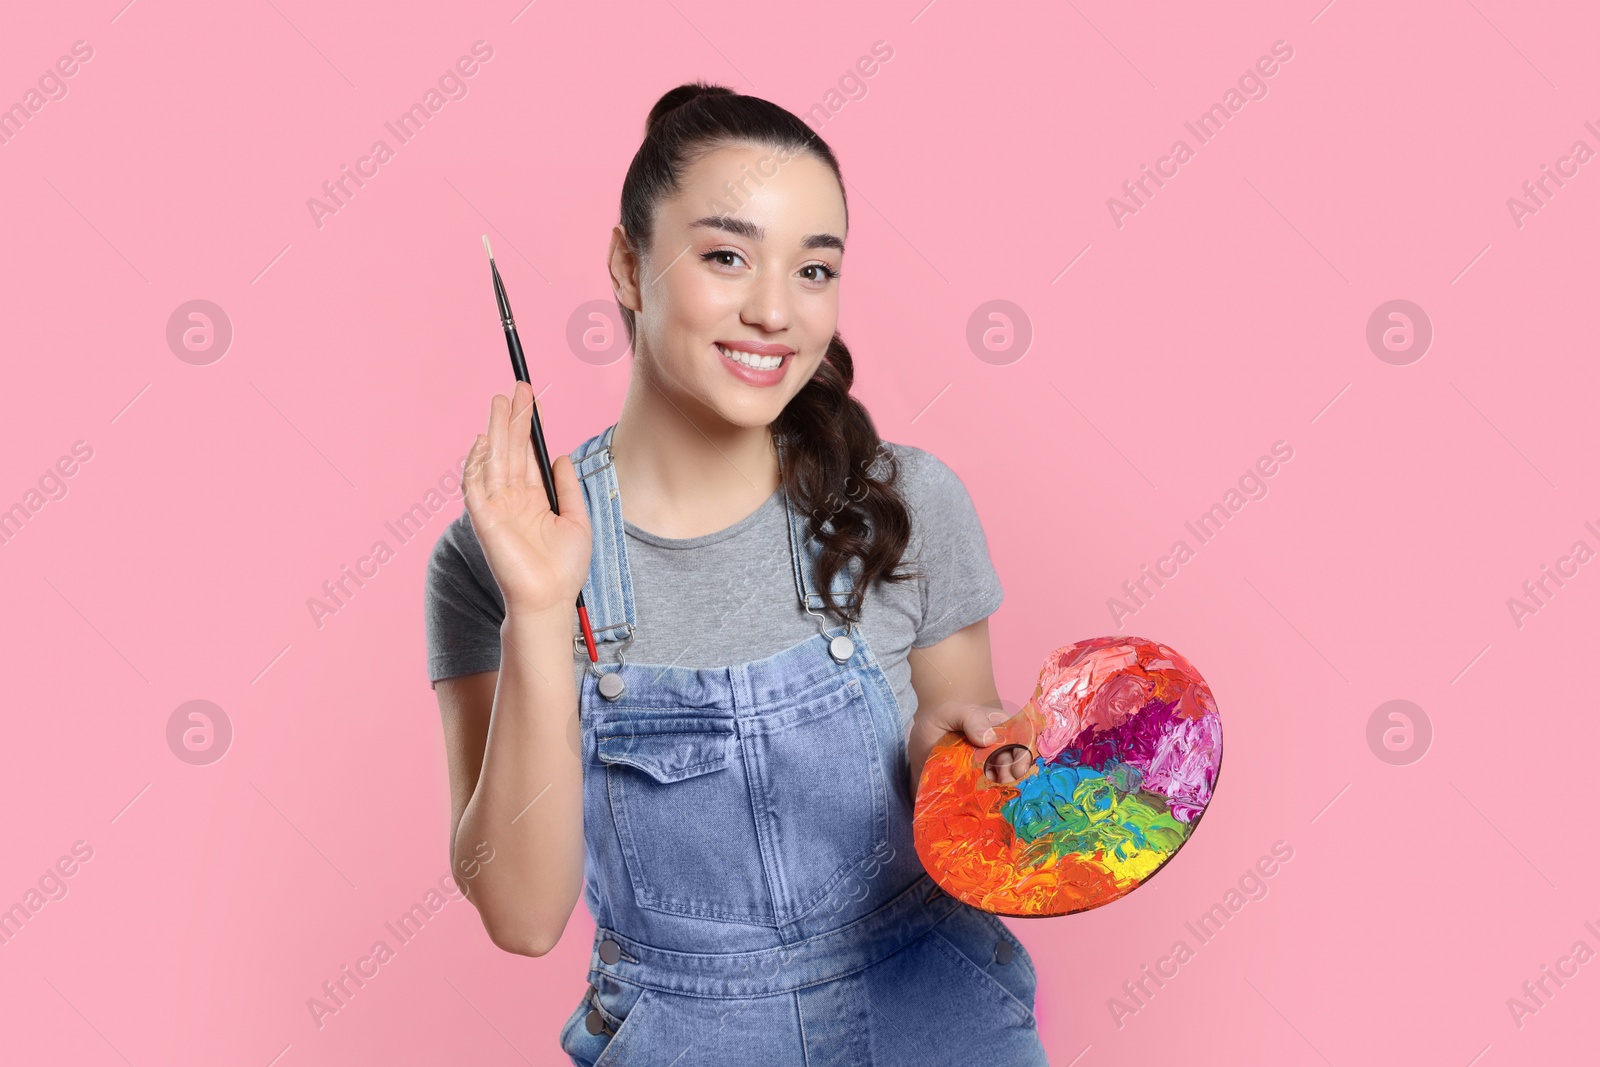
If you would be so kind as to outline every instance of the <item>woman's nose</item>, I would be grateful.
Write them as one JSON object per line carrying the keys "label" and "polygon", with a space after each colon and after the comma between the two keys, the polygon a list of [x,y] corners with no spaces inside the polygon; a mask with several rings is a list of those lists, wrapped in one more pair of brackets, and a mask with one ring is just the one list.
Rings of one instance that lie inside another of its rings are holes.
{"label": "woman's nose", "polygon": [[758,277],[751,287],[743,312],[744,322],[761,327],[769,332],[776,332],[790,325],[791,312],[789,303],[790,293],[784,277],[775,273],[762,277]]}

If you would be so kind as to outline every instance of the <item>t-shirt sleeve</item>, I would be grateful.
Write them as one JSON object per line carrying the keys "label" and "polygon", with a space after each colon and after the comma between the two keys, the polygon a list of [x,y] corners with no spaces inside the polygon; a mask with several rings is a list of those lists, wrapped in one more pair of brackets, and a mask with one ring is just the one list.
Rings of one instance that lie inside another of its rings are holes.
{"label": "t-shirt sleeve", "polygon": [[424,594],[426,640],[430,685],[444,678],[500,668],[501,651],[500,627],[504,617],[503,599],[472,526],[466,510],[448,525],[434,544],[427,567]]}
{"label": "t-shirt sleeve", "polygon": [[975,506],[963,482],[951,468],[929,452],[909,446],[898,446],[898,458],[906,479],[904,491],[912,511],[914,564],[924,575],[919,581],[923,612],[911,647],[920,648],[934,644],[959,630],[992,615],[1003,602],[1003,588],[988,551],[987,540]]}

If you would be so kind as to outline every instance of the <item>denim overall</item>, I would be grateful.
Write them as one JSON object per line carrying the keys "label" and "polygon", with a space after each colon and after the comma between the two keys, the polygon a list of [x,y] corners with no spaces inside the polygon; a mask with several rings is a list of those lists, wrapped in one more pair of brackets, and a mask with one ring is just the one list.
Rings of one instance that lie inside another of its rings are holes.
{"label": "denim overall", "polygon": [[[859,630],[827,624],[812,576],[817,542],[785,502],[797,597],[819,619],[819,634],[759,661],[706,669],[627,662],[625,645],[637,626],[618,489],[609,446],[614,425],[571,453],[593,529],[593,562],[583,590],[602,663],[585,673],[579,698],[584,771],[585,899],[597,925],[585,994],[562,1029],[559,1043],[578,1067],[905,1067],[970,1063],[1032,1067],[1047,1064],[1034,1022],[1035,972],[1027,952],[999,920],[942,892],[921,867],[912,840],[912,801],[901,716],[891,686]],[[615,700],[602,695],[601,677],[615,671],[625,687]],[[842,571],[834,583],[841,603],[852,578]]]}

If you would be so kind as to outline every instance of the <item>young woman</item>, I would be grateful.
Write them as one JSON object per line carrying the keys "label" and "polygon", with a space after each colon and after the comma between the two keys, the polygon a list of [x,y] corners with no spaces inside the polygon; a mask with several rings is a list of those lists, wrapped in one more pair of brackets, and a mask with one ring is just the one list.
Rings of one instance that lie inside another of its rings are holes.
{"label": "young woman", "polygon": [[[1045,1064],[1034,1021],[1035,972],[1027,952],[999,920],[943,894],[922,869],[911,840],[914,791],[931,745],[951,729],[982,746],[999,713],[986,622],[1003,597],[972,502],[957,475],[925,450],[881,441],[865,408],[850,395],[853,359],[836,331],[847,215],[840,169],[830,149],[795,115],[763,99],[696,82],[670,90],[655,105],[624,184],[608,267],[634,353],[633,376],[617,422],[552,462],[560,514],[550,510],[529,439],[532,397],[526,384],[493,399],[464,471],[465,510],[434,546],[426,591],[430,670],[443,716],[452,791],[452,863],[496,946],[537,957],[557,943],[581,891],[597,925],[586,990],[559,1037],[574,1064],[782,1065]],[[573,607],[581,588],[602,657],[591,667]],[[1029,768],[1020,747],[991,759],[990,776],[1009,782]]]}

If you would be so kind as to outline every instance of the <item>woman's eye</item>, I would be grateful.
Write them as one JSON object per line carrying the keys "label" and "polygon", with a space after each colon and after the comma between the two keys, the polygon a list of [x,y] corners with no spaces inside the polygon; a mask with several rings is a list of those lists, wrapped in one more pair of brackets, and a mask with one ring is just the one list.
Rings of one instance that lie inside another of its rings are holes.
{"label": "woman's eye", "polygon": [[821,272],[821,277],[813,277],[808,280],[819,281],[831,281],[839,276],[839,271],[833,269],[826,264],[817,263],[808,265],[801,270],[806,271],[816,271]]}
{"label": "woman's eye", "polygon": [[735,251],[722,249],[724,250],[715,250],[702,254],[701,258],[705,261],[711,261],[715,259],[723,266],[732,266],[731,263],[722,262],[719,257],[729,257],[742,260],[743,257]]}

